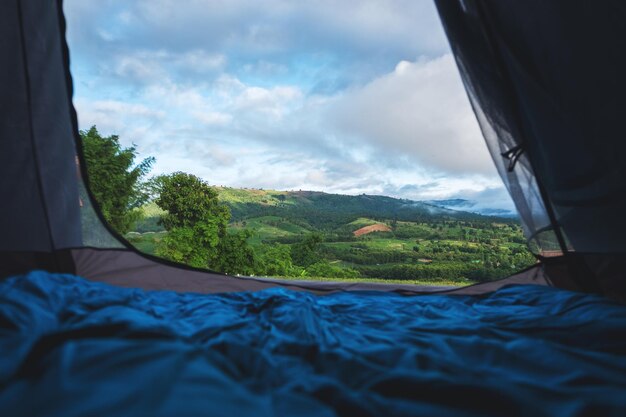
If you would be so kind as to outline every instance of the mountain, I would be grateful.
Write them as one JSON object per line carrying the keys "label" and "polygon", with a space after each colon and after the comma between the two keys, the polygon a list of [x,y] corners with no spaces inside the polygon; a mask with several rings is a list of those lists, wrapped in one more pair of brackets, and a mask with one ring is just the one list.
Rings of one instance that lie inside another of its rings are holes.
{"label": "mountain", "polygon": [[[445,208],[430,203],[375,195],[343,195],[309,191],[285,191],[216,187],[220,201],[229,206],[232,215],[228,229],[230,234],[245,230],[248,234],[247,242],[258,257],[260,274],[327,279],[345,278],[387,280],[391,279],[406,282],[458,285],[506,276],[535,262],[533,255],[527,250],[521,228],[516,220],[483,215]],[[153,254],[166,233],[158,221],[163,212],[153,202],[144,207],[145,218],[138,222],[135,232],[126,237],[139,249]],[[274,265],[274,258],[280,255],[286,257],[290,269],[282,272],[267,272],[262,265]],[[463,207],[466,202],[460,200],[446,202],[456,207]]]}
{"label": "mountain", "polygon": [[[240,188],[216,187],[220,201],[229,206],[232,215],[231,222],[235,223],[257,218],[270,216],[278,218],[287,219],[292,227],[301,228],[305,230],[334,230],[361,218],[367,218],[376,221],[440,222],[453,220],[480,223],[500,222],[509,223],[514,222],[514,216],[506,210],[484,209],[480,212],[471,209],[476,205],[468,200],[458,199],[423,201],[417,201],[377,195],[349,195],[333,194],[315,191],[284,191]],[[158,223],[158,219],[162,212],[153,202],[143,208],[147,216],[137,224],[136,231],[140,232],[164,230]]]}
{"label": "mountain", "polygon": [[486,217],[481,214],[462,211],[429,202],[423,202],[377,195],[343,195],[312,191],[284,191],[253,189],[240,189],[224,187],[217,187],[219,199],[230,207],[233,221],[240,221],[250,218],[270,215],[299,220],[315,228],[327,229],[336,227],[362,217],[403,221],[431,221],[454,220],[477,221],[493,221],[492,215]]}
{"label": "mountain", "polygon": [[438,207],[467,212],[475,213],[487,216],[491,216],[507,218],[517,218],[518,216],[517,211],[498,208],[492,208],[481,206],[478,202],[470,200],[458,198],[452,199],[429,200],[424,202],[434,205]]}

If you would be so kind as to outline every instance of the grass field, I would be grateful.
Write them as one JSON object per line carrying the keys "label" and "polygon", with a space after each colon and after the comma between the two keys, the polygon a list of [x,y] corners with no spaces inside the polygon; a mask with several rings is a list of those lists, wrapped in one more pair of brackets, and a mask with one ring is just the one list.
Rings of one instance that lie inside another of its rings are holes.
{"label": "grass field", "polygon": [[343,278],[339,279],[335,278],[319,277],[260,277],[266,279],[288,280],[299,281],[310,281],[333,282],[342,281],[340,282],[357,283],[366,283],[389,284],[417,285],[424,286],[441,286],[460,287],[473,284],[474,282],[466,279],[448,280],[435,281],[431,280],[399,280],[387,279],[365,278]]}

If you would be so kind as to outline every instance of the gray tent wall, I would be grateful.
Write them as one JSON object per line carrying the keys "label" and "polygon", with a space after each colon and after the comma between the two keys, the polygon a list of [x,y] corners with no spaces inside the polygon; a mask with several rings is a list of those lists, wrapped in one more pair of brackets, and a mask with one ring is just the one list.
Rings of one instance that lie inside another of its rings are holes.
{"label": "gray tent wall", "polygon": [[58,5],[54,2],[21,2],[10,0],[0,4],[0,152],[0,269],[5,274],[19,272],[34,266],[54,271],[72,270],[72,261],[68,253],[55,249],[81,245],[81,236],[76,169],[74,136],[63,63],[62,44],[58,27]]}
{"label": "gray tent wall", "polygon": [[49,252],[57,248],[81,246],[80,218],[78,202],[77,169],[74,159],[75,149],[73,129],[62,55],[60,34],[58,29],[57,6],[54,2],[21,2],[11,0],[3,2],[0,17],[0,53],[2,57],[0,68],[0,115],[0,164],[2,171],[0,178],[0,190],[2,201],[0,208],[0,251]]}
{"label": "gray tent wall", "polygon": [[[8,0],[0,4],[0,53],[4,60],[0,70],[0,170],[0,231],[0,277],[35,269],[75,273],[90,279],[118,285],[151,289],[208,292],[256,290],[278,286],[321,293],[340,290],[384,290],[412,294],[432,290],[413,286],[301,283],[225,276],[169,263],[137,252],[105,224],[76,166],[76,155],[82,160],[75,112],[71,104],[72,89],[61,2],[42,0]],[[549,198],[552,182],[547,185],[535,181],[534,171],[542,175],[560,175],[563,167],[540,164],[534,159],[534,155],[549,161],[553,156],[543,146],[531,147],[524,122],[545,110],[537,102],[529,101],[521,119],[519,104],[510,99],[516,95],[498,85],[490,89],[480,84],[483,69],[489,76],[502,71],[501,60],[485,60],[483,65],[475,65],[494,51],[479,36],[487,26],[469,12],[476,3],[439,2],[440,11],[476,111],[491,148],[505,151],[523,142],[525,150],[511,174],[502,170],[503,161],[495,158],[523,216],[527,232],[538,251],[552,251],[576,244],[583,238],[588,242],[604,237],[609,229],[599,223],[597,232],[585,237],[584,231],[570,236],[570,226],[566,222],[568,243],[559,242],[560,229],[554,229],[555,219],[582,218],[569,208],[560,212]],[[548,280],[539,266],[507,279],[486,285],[470,287],[460,292],[478,293],[492,290],[511,282],[545,284]],[[497,17],[512,26],[529,17],[519,13]],[[468,29],[475,44],[462,44],[457,37]],[[564,286],[571,285],[567,272],[552,277]],[[613,212],[605,210],[606,220],[617,222]],[[556,53],[561,45],[555,43],[550,51]],[[603,250],[618,247],[604,245]]]}

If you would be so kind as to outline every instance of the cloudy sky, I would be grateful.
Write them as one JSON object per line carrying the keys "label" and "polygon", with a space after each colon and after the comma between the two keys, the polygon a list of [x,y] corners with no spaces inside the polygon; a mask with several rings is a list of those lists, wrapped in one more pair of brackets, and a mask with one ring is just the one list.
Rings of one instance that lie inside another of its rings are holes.
{"label": "cloudy sky", "polygon": [[64,0],[79,122],[82,130],[95,124],[103,134],[118,134],[125,145],[135,144],[141,156],[156,156],[155,174],[180,170],[196,174],[212,184],[284,190],[301,189],[353,194],[366,193],[420,199],[461,197],[479,201],[482,206],[505,208],[512,207],[492,164],[467,99],[435,9],[430,0],[187,0]]}

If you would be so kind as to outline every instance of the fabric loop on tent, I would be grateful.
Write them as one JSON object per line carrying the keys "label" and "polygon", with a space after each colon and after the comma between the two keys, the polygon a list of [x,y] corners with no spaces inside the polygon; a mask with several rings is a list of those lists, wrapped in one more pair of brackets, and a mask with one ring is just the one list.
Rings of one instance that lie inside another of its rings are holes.
{"label": "fabric loop on tent", "polygon": [[506,151],[501,154],[505,159],[509,160],[509,163],[507,169],[508,172],[512,172],[514,169],[516,164],[521,156],[525,151],[525,149],[522,144],[520,144]]}

